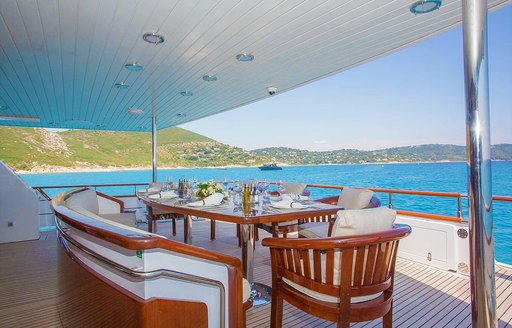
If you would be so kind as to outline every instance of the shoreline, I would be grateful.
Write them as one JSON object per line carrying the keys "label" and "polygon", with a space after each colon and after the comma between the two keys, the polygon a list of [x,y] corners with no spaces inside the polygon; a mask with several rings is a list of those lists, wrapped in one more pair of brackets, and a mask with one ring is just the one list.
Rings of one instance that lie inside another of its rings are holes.
{"label": "shoreline", "polygon": [[[152,170],[151,166],[145,167],[75,167],[71,168],[63,167],[41,167],[30,170],[14,170],[16,174],[26,175],[31,174],[50,174],[73,173],[85,173],[108,172],[133,171],[141,171]],[[348,163],[332,164],[328,163],[324,164],[311,164],[293,165],[282,163],[278,163],[279,166],[284,167],[316,166],[356,165],[378,165],[401,164],[417,164],[440,163],[460,163],[465,161],[449,161],[445,160],[443,161],[413,162],[390,162],[360,163]],[[158,170],[168,170],[191,169],[218,169],[241,168],[256,168],[260,165],[249,166],[237,165],[228,165],[224,166],[191,167],[176,166],[178,167],[158,167]]]}

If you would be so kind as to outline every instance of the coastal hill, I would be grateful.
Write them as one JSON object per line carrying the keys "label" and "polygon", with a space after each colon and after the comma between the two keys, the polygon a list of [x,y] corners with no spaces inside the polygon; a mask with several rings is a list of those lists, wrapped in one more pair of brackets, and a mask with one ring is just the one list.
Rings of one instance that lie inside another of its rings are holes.
{"label": "coastal hill", "polygon": [[[103,169],[138,168],[151,168],[151,134],[146,132],[121,132],[82,130],[70,130],[59,132],[51,132],[45,129],[9,127],[0,127],[0,159],[16,171],[42,172]],[[413,162],[448,161],[465,161],[465,147],[452,145],[428,145],[401,147],[369,151],[346,149],[331,151],[311,151],[287,148],[267,148],[250,151],[220,143],[214,140],[181,128],[173,127],[158,132],[157,139],[158,167],[254,166],[273,160],[284,165],[298,165],[364,163]],[[512,160],[512,144],[493,145],[492,156],[494,160]]]}
{"label": "coastal hill", "polygon": [[[429,144],[425,145],[400,147],[366,151],[351,149],[346,149],[331,151],[311,151],[279,147],[275,148],[265,148],[252,151],[255,155],[273,158],[277,161],[293,165],[337,164],[352,163],[378,163],[401,162],[426,162],[449,161],[466,161],[466,155],[465,146],[434,144]],[[512,160],[512,144],[500,144],[492,146],[492,160]]]}

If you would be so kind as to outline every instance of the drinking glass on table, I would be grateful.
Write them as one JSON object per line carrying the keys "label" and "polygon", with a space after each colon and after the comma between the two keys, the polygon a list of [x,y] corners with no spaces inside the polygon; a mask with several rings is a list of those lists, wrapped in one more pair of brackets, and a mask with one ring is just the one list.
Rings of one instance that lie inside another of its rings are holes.
{"label": "drinking glass on table", "polygon": [[234,191],[233,190],[231,198],[232,196],[233,205],[236,207],[238,207],[242,205],[242,193],[240,192],[236,192]]}
{"label": "drinking glass on table", "polygon": [[168,191],[172,190],[172,184],[173,186],[172,177],[168,176],[166,178],[166,182],[164,186],[164,191]]}

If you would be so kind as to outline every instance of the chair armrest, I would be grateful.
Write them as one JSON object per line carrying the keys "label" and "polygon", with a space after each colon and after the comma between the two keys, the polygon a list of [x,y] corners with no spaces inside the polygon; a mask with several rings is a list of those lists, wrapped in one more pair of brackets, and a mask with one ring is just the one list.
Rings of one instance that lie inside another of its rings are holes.
{"label": "chair armrest", "polygon": [[326,249],[335,249],[350,248],[361,245],[381,243],[406,237],[411,233],[411,227],[404,224],[395,224],[392,229],[376,233],[362,235],[338,237],[316,238],[301,239],[301,238],[294,239],[288,238],[278,238],[268,237],[263,239],[261,245],[272,248],[291,249],[317,249],[321,250]]}

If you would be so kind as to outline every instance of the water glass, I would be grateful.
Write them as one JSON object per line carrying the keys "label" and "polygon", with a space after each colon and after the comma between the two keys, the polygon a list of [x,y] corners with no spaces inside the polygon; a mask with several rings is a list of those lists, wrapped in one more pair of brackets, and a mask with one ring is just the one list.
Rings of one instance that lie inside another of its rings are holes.
{"label": "water glass", "polygon": [[242,205],[242,193],[240,192],[234,192],[233,191],[232,196],[233,205],[237,207]]}

